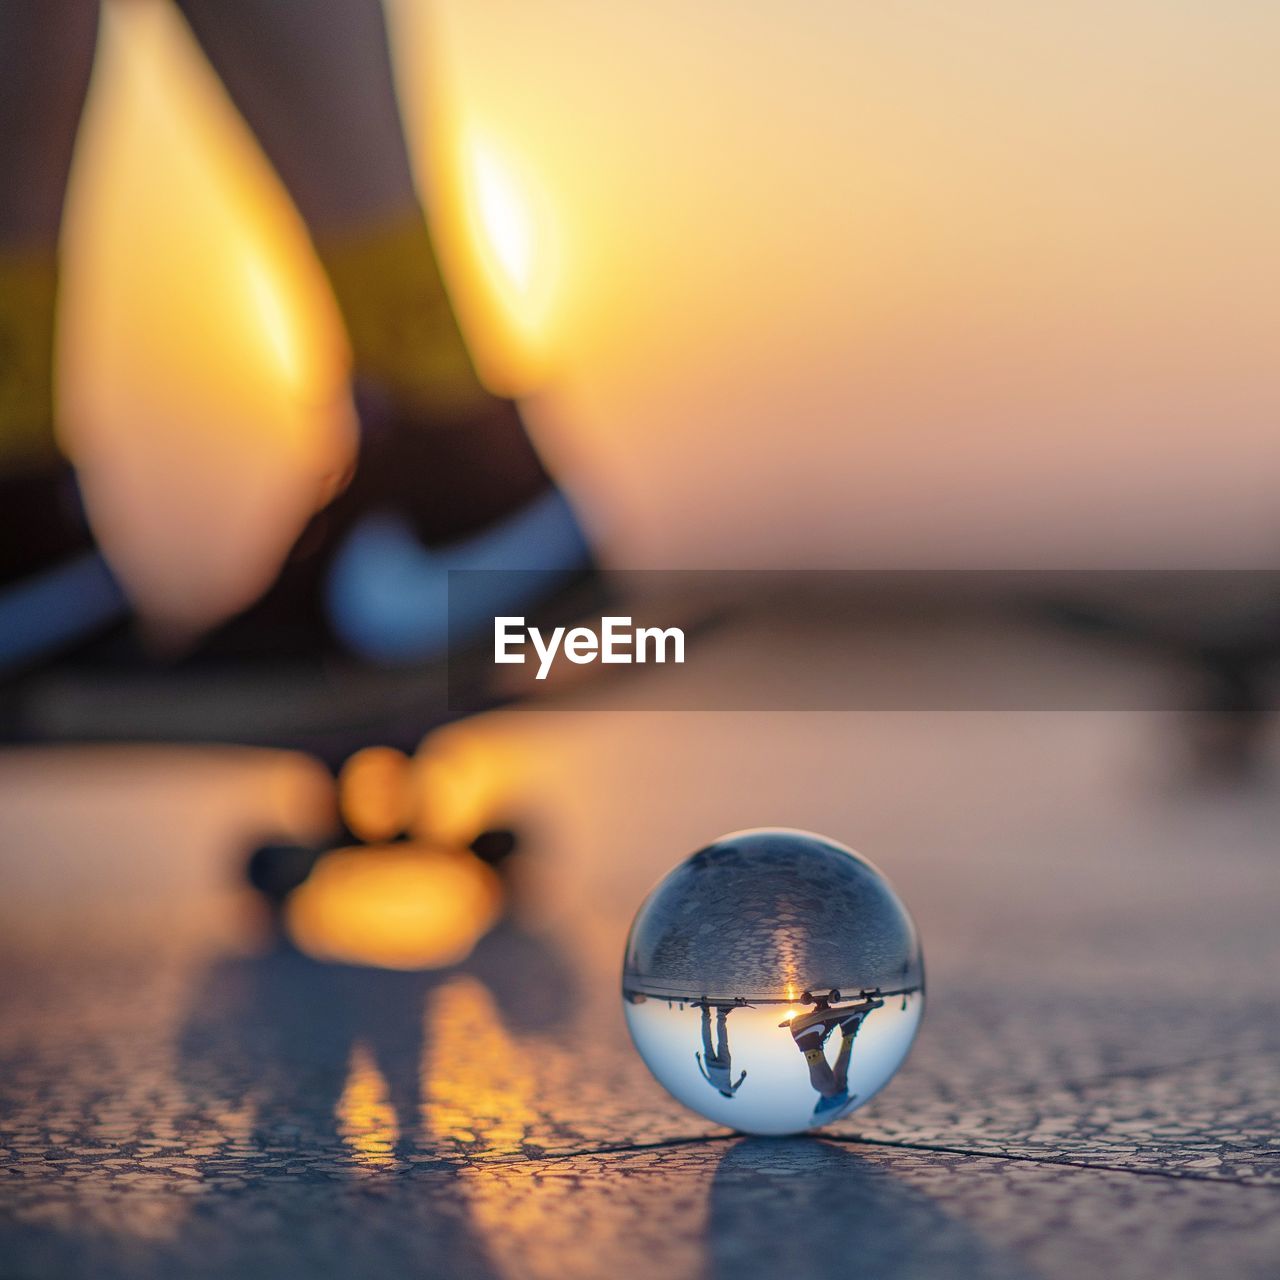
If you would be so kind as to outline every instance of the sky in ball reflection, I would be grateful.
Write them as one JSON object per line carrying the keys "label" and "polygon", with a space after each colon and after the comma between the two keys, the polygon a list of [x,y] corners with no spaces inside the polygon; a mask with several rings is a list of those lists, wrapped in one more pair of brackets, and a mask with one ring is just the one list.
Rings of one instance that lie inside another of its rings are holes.
{"label": "sky in ball reflection", "polygon": [[[625,1007],[629,1030],[654,1074],[678,1101],[717,1123],[741,1131],[762,1134],[790,1134],[839,1118],[865,1103],[887,1083],[906,1056],[923,1012],[923,998],[918,994],[886,1001],[885,1006],[867,1016],[854,1041],[846,1075],[850,1105],[825,1116],[818,1108],[822,1096],[813,1088],[805,1059],[787,1028],[778,1026],[789,1009],[732,1007],[726,1017],[730,1098],[706,1075],[701,1011],[697,1008],[652,1000]],[[833,1068],[838,1061],[839,1031],[824,1046],[824,1055]],[[722,1045],[715,1009],[710,1016],[712,1041],[718,1052]]]}

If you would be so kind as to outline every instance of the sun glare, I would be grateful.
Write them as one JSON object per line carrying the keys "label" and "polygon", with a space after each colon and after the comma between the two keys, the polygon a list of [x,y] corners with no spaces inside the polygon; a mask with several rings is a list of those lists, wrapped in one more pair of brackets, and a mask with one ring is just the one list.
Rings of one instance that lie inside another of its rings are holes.
{"label": "sun glare", "polygon": [[554,225],[544,193],[522,164],[488,136],[473,128],[463,130],[464,209],[468,235],[488,289],[508,330],[522,349],[519,364],[537,364],[548,339],[555,284],[556,260]]}
{"label": "sun glare", "polygon": [[471,154],[472,176],[475,204],[481,232],[495,263],[518,295],[527,296],[531,285],[534,255],[534,238],[527,207],[514,187],[510,174],[503,169],[489,150],[476,145]]}
{"label": "sun glare", "polygon": [[283,284],[263,255],[246,246],[243,255],[248,296],[267,350],[273,359],[278,372],[296,392],[304,388],[306,377],[297,332]]}

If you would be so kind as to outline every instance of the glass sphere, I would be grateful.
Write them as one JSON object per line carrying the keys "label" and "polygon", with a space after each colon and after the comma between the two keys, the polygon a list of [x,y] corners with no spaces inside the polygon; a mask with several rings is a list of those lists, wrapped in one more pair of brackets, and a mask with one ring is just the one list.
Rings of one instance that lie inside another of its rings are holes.
{"label": "glass sphere", "polygon": [[888,1082],[908,1054],[924,1009],[923,959],[915,925],[886,878],[871,863],[837,842],[799,830],[759,829],[730,834],[695,853],[672,870],[645,899],[633,923],[626,946],[623,977],[624,1013],[633,1042],[655,1077],[678,1100],[711,1121],[752,1134],[789,1134],[824,1125],[862,1106]]}

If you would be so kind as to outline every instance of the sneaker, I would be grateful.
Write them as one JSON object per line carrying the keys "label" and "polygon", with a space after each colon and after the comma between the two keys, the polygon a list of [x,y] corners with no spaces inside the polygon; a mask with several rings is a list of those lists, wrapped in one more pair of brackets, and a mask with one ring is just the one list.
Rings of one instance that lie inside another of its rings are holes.
{"label": "sneaker", "polygon": [[[396,416],[364,426],[358,463],[343,490],[307,524],[271,587],[256,603],[209,634],[192,656],[196,659],[310,657],[340,654],[379,664],[425,663],[444,657],[452,642],[467,642],[492,625],[494,612],[529,613],[547,596],[596,573],[594,557],[574,510],[541,464],[513,402],[493,398],[484,411],[464,421],[435,426]],[[449,607],[449,571],[456,570],[539,570],[496,576],[465,602],[474,618]]]}
{"label": "sneaker", "polygon": [[[162,669],[352,658],[371,664],[425,664],[445,657],[452,643],[478,639],[496,612],[533,613],[542,601],[596,574],[594,558],[576,514],[541,464],[513,402],[496,398],[466,420],[439,426],[393,417],[365,426],[359,458],[344,488],[304,527],[273,583],[254,604],[214,629],[176,663],[158,663],[131,638],[132,609],[88,529],[71,469],[65,463],[37,474],[0,477],[0,509],[14,534],[0,550],[0,682],[66,657],[88,667],[110,659],[116,667]],[[496,574],[466,602],[471,612],[449,606],[450,569],[536,570],[540,572]]]}
{"label": "sneaker", "polygon": [[820,1031],[824,1042],[836,1027],[863,1017],[875,1008],[883,1007],[883,1000],[876,997],[867,997],[851,1005],[835,1006],[821,1004],[816,1009],[792,1019],[789,1025],[793,1037],[798,1039],[803,1035],[816,1029]]}

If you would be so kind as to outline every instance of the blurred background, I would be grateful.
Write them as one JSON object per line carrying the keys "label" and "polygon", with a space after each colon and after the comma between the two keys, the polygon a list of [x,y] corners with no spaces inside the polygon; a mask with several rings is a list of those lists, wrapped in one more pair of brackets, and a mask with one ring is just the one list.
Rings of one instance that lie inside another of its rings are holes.
{"label": "blurred background", "polygon": [[[836,566],[1250,567],[1269,563],[1279,542],[1275,334],[1280,331],[1280,173],[1271,135],[1280,93],[1273,71],[1280,16],[1267,4],[1153,0],[1029,7],[1013,0],[861,6],[653,3],[634,10],[570,0],[394,1],[389,5],[402,102],[452,290],[485,373],[495,386],[531,396],[533,425],[616,563],[633,567]],[[298,218],[173,8],[158,0],[108,4],[68,213],[59,392],[69,447],[96,462],[91,499],[107,545],[149,610],[196,622],[233,604],[291,540],[316,475],[346,445],[345,337]]]}
{"label": "blurred background", "polygon": [[[936,1250],[934,1275],[1079,1275],[1275,1275],[1280,1215],[1244,1183],[1276,1183],[1279,739],[1274,731],[1278,574],[1251,572],[1167,583],[1101,574],[1031,616],[962,599],[868,617],[856,601],[758,590],[766,604],[698,637],[697,662],[443,728],[412,757],[379,742],[344,765],[284,749],[149,744],[49,745],[0,752],[0,1143],[12,1196],[0,1214],[0,1253],[24,1275],[342,1275],[414,1270],[498,1276],[770,1274],[796,1263],[797,1224],[826,1235],[800,1259],[888,1258],[874,1273],[919,1276],[901,1242]],[[1269,569],[1280,546],[1280,245],[1280,8],[1257,0],[808,2],[387,0],[401,104],[446,278],[484,377],[525,402],[534,435],[613,566],[636,569]],[[320,478],[349,456],[355,426],[346,335],[300,218],[171,3],[107,0],[67,208],[57,366],[60,431],[84,475],[96,530],[144,611],[181,631],[243,604],[296,537]],[[827,1146],[737,1146],[666,1096],[629,1049],[617,981],[628,922],[654,879],[708,840],[754,824],[817,829],[881,862],[917,918],[928,957],[931,1013],[903,1078]],[[224,708],[161,680],[119,688],[107,710]],[[402,687],[388,682],[370,711],[351,673],[315,698],[345,696],[357,739]],[[443,688],[400,674],[415,736],[442,717]],[[280,687],[244,682],[238,699],[291,732]],[[973,672],[1017,696],[945,700],[935,692]],[[626,1152],[656,1162],[651,1180],[624,1178]],[[853,670],[882,698],[835,697]],[[476,834],[519,836],[498,857]]]}

